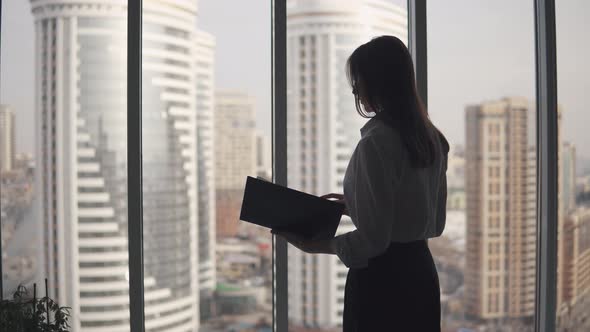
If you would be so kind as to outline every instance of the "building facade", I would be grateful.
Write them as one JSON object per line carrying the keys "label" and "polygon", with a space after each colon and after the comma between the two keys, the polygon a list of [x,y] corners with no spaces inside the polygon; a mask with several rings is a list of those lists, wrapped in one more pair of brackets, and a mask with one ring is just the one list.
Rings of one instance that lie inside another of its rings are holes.
{"label": "building facade", "polygon": [[468,318],[488,324],[529,323],[534,314],[535,296],[536,230],[536,164],[535,151],[528,140],[528,119],[531,107],[526,99],[519,98],[507,98],[466,107],[466,177],[465,181],[467,222],[466,235],[465,304]]}
{"label": "building facade", "polygon": [[272,175],[272,143],[268,136],[267,136],[261,132],[257,132],[256,137],[257,164],[257,175],[271,181]]}
{"label": "building facade", "polygon": [[565,213],[572,211],[576,206],[576,148],[574,144],[565,141],[561,146],[560,157],[561,155],[560,174],[563,182],[561,202]]}
{"label": "building facade", "polygon": [[[405,41],[407,40],[407,14],[405,10],[386,1],[372,0],[332,0],[320,1],[288,0],[287,5],[287,104],[288,164],[288,183],[290,187],[318,195],[334,192],[342,192],[342,183],[346,166],[355,147],[360,138],[360,129],[366,120],[357,114],[353,97],[345,73],[345,62],[355,48],[374,37],[382,35],[394,35]],[[339,326],[342,321],[344,290],[347,269],[336,256],[320,255],[307,255],[290,246],[289,251],[289,316],[292,326],[313,326],[327,328]],[[354,227],[350,219],[343,218],[338,233],[352,231]]]}
{"label": "building facade", "polygon": [[[72,307],[72,331],[129,331],[127,221],[126,79],[127,9],[124,1],[89,0],[76,3],[59,0],[30,0],[35,19],[36,47],[36,155],[38,168],[36,185],[44,231],[45,270],[50,282],[50,295],[63,305]],[[194,1],[162,1],[146,0],[143,4],[143,107],[142,111],[143,143],[143,197],[145,317],[146,331],[197,331],[199,326],[198,223],[196,93],[194,53],[197,6]]]}
{"label": "building facade", "polygon": [[198,29],[195,40],[196,101],[197,119],[197,145],[198,181],[198,215],[199,235],[198,239],[199,249],[199,277],[201,317],[210,317],[212,302],[212,293],[215,289],[216,281],[216,261],[215,257],[216,235],[215,163],[214,134],[214,72],[215,38],[210,34]]}
{"label": "building facade", "polygon": [[11,108],[7,105],[0,105],[0,171],[11,171],[14,167],[16,151],[15,132],[15,115]]}
{"label": "building facade", "polygon": [[560,235],[559,241],[563,241],[564,245],[560,247],[563,251],[559,257],[564,261],[559,267],[561,270],[559,274],[560,278],[558,285],[560,297],[558,299],[558,316],[560,331],[581,331],[590,329],[590,209],[586,206],[582,206],[570,212],[564,222],[564,226]]}
{"label": "building facade", "polygon": [[257,166],[255,110],[254,98],[242,92],[236,91],[217,91],[215,97],[215,111],[214,118],[216,159],[215,160],[215,174],[217,221],[217,237],[231,237],[236,236],[238,231],[240,210],[245,182],[247,176],[257,176]]}

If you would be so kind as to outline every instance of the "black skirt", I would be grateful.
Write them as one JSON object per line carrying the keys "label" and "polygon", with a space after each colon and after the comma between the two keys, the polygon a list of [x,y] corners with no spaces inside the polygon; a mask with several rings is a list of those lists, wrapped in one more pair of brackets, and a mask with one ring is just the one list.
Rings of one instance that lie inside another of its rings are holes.
{"label": "black skirt", "polygon": [[359,269],[350,269],[346,279],[343,319],[343,332],[402,331],[418,331],[423,332],[440,331],[440,295],[438,275],[429,249],[425,240],[406,243],[392,243],[385,253],[370,259],[367,267]]}

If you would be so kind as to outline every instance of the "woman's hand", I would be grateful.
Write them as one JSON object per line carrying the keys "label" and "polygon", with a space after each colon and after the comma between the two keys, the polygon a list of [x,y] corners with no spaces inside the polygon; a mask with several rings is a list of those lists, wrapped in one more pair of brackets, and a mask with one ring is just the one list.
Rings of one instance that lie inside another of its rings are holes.
{"label": "woman's hand", "polygon": [[339,201],[342,200],[344,200],[344,196],[343,194],[331,193],[329,194],[328,194],[321,196],[321,198],[328,199],[335,199]]}
{"label": "woman's hand", "polygon": [[293,233],[285,231],[281,231],[273,229],[271,233],[275,235],[284,238],[288,242],[297,248],[304,252],[312,254],[336,254],[331,240],[311,240],[305,239]]}
{"label": "woman's hand", "polygon": [[345,205],[345,210],[344,208],[343,214],[349,216],[348,207],[347,209],[343,194],[331,193],[326,195],[321,196],[321,198],[332,200],[333,200],[338,203]]}

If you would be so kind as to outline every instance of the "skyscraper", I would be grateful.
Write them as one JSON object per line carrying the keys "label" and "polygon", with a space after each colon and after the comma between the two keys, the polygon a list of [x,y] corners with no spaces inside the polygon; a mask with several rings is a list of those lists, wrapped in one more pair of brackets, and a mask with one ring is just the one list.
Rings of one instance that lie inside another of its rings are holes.
{"label": "skyscraper", "polygon": [[561,146],[560,156],[561,154],[561,178],[563,182],[562,195],[561,203],[566,214],[575,208],[576,204],[576,147],[572,143],[564,142]]}
{"label": "skyscraper", "polygon": [[523,98],[506,98],[466,107],[466,183],[467,211],[465,294],[466,315],[472,319],[490,324],[526,323],[533,317],[535,300],[536,220],[536,164],[535,151],[528,143],[528,119],[531,105]]}
{"label": "skyscraper", "polygon": [[247,176],[256,176],[257,168],[256,149],[255,107],[254,98],[245,93],[237,91],[217,91],[215,95],[215,148],[216,152],[215,167],[215,175],[217,222],[217,237],[231,237],[236,235],[238,231],[240,208],[243,194],[243,190]]}
{"label": "skyscraper", "polygon": [[585,331],[590,327],[590,210],[587,206],[582,206],[573,211],[565,218],[564,225],[560,233],[560,240],[564,244],[559,248],[564,251],[560,253],[559,257],[563,262],[559,266],[560,270],[558,284],[558,317],[560,321],[559,327],[565,331]]}
{"label": "skyscraper", "polygon": [[558,234],[558,245],[557,302],[558,326],[560,331],[584,331],[590,329],[590,209],[587,203],[583,201],[578,205],[576,201],[576,150],[573,144],[566,142],[561,146],[560,157],[560,190],[562,190],[560,204],[560,211],[563,215],[563,219],[560,219]]}
{"label": "skyscraper", "polygon": [[[37,189],[44,232],[45,269],[50,283],[50,294],[61,304],[72,307],[73,331],[129,331],[128,261],[127,238],[126,59],[127,40],[126,31],[127,8],[123,3],[103,0],[87,1],[83,4],[60,0],[31,0],[36,36],[36,101],[37,123],[36,156],[38,163]],[[143,137],[143,192],[145,303],[146,331],[196,331],[199,325],[197,189],[195,71],[194,66],[196,4],[192,1],[165,2],[146,0],[143,4],[143,104],[142,115]]]}
{"label": "skyscraper", "polygon": [[197,146],[198,176],[198,188],[199,260],[199,277],[201,317],[208,317],[210,313],[212,294],[216,285],[216,262],[215,257],[216,231],[215,172],[214,128],[214,64],[215,38],[210,34],[198,29],[195,40],[196,99],[197,121]]}
{"label": "skyscraper", "polygon": [[9,171],[13,169],[14,165],[16,151],[15,148],[15,115],[8,105],[0,105],[0,171]]}
{"label": "skyscraper", "polygon": [[260,132],[257,132],[256,137],[257,166],[257,175],[269,180],[271,179],[272,175],[272,153],[271,142],[268,136]]}
{"label": "skyscraper", "polygon": [[[320,1],[288,0],[287,5],[287,39],[288,157],[288,172],[289,186],[314,194],[324,194],[332,192],[342,192],[342,183],[347,163],[360,137],[359,129],[366,120],[357,114],[352,93],[345,74],[345,65],[347,58],[357,46],[379,35],[395,35],[406,42],[407,36],[407,14],[405,10],[386,1],[376,0],[328,0]],[[293,324],[326,327],[336,326],[342,323],[344,288],[347,269],[336,256],[307,255],[290,246],[289,251],[289,317]],[[354,229],[352,222],[344,217],[338,232],[347,232]]]}

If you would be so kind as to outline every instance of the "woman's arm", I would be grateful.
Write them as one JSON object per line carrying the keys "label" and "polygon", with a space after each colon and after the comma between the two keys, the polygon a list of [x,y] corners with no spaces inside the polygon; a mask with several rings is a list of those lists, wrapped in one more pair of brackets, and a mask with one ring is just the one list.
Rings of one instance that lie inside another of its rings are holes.
{"label": "woman's arm", "polygon": [[399,179],[399,174],[394,177],[393,173],[398,173],[390,163],[385,163],[381,156],[382,152],[374,141],[373,137],[359,143],[359,159],[353,162],[358,163],[356,169],[354,195],[356,211],[348,211],[357,225],[357,229],[327,240],[305,240],[292,233],[273,230],[271,232],[276,235],[281,236],[294,246],[307,253],[337,254],[342,262],[348,267],[360,268],[366,266],[369,258],[376,256],[386,250],[390,243],[393,218],[394,185]]}
{"label": "woman's arm", "polygon": [[333,239],[319,240],[306,240],[299,237],[299,236],[289,232],[279,231],[275,230],[271,230],[272,234],[282,237],[294,246],[303,251],[307,253],[314,254],[335,254],[336,252],[335,243]]}
{"label": "woman's arm", "polygon": [[443,169],[444,171],[441,175],[439,186],[438,195],[437,207],[436,222],[436,236],[440,236],[443,232],[446,224],[446,214],[447,192],[447,179],[446,175],[447,167],[447,155],[445,154],[443,158]]}
{"label": "woman's arm", "polygon": [[332,193],[321,196],[321,198],[332,200],[333,198],[335,202],[339,203],[344,205],[345,207],[343,211],[343,215],[350,216],[344,199],[344,195],[342,194],[341,194]]}
{"label": "woman's arm", "polygon": [[334,237],[334,248],[339,258],[347,267],[360,268],[367,266],[369,259],[383,253],[388,247],[391,242],[393,224],[395,220],[395,187],[400,180],[404,161],[400,152],[400,147],[387,136],[369,136],[358,144],[355,160],[350,161],[355,163],[352,185],[351,196],[346,198],[350,201],[350,215],[357,226],[356,230]]}

